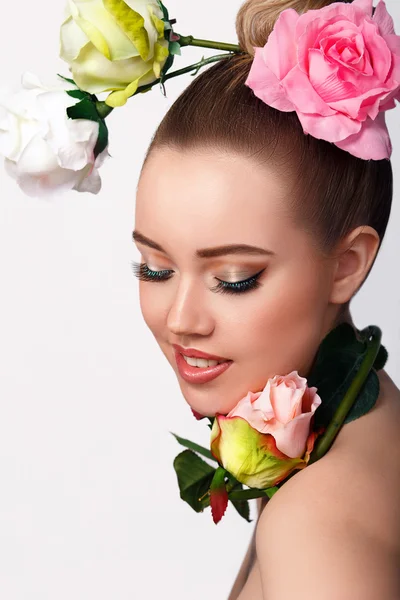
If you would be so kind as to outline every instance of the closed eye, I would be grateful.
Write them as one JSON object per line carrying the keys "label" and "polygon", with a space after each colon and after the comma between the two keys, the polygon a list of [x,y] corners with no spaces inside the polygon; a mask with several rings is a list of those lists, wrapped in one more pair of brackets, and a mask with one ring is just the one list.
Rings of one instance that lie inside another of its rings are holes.
{"label": "closed eye", "polygon": [[[258,280],[261,274],[264,272],[265,268],[263,269],[251,277],[245,280],[236,282],[227,282],[216,278],[219,283],[211,288],[212,291],[220,293],[237,294],[244,293],[254,289],[256,289],[262,285]],[[131,263],[133,272],[138,279],[148,282],[160,282],[168,280],[172,277],[173,271],[171,270],[154,271],[150,269],[146,263],[139,263],[132,261]]]}

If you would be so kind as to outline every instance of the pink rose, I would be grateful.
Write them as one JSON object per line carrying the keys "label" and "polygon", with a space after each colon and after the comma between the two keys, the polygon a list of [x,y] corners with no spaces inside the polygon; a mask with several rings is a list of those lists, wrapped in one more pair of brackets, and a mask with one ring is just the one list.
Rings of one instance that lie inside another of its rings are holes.
{"label": "pink rose", "polygon": [[255,56],[246,83],[260,99],[270,106],[285,112],[296,111],[305,133],[336,144],[340,148],[360,158],[378,160],[391,157],[392,148],[386,124],[384,111],[395,108],[395,99],[400,100],[400,36],[395,34],[393,20],[387,11],[384,0],[380,0],[372,17],[373,0],[355,0],[350,4],[337,2],[317,10],[310,10],[300,15],[293,9],[286,9],[280,15],[264,47],[255,49]]}
{"label": "pink rose", "polygon": [[307,379],[299,376],[297,371],[293,371],[285,376],[275,376],[269,379],[263,391],[254,393],[250,391],[228,414],[226,418],[241,416],[252,427],[261,433],[270,434],[274,437],[276,446],[282,453],[291,458],[297,458],[303,456],[307,445],[307,439],[309,435],[311,418],[322,401],[316,392],[316,387],[307,388]]}

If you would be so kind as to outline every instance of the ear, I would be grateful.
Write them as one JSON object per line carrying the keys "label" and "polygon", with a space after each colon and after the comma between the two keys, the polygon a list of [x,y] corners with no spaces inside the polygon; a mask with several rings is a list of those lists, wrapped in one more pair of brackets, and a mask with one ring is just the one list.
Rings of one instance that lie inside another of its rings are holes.
{"label": "ear", "polygon": [[364,281],[375,259],[378,250],[380,239],[376,230],[369,226],[360,226],[347,235],[339,244],[335,251],[333,260],[336,264],[334,269],[330,300],[333,304],[343,304],[350,300]]}

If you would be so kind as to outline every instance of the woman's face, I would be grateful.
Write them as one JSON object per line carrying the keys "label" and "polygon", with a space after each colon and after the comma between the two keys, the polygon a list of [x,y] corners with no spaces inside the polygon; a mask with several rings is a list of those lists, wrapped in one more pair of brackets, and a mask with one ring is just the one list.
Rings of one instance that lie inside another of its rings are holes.
{"label": "woman's face", "polygon": [[[136,202],[135,230],[161,247],[164,252],[148,246],[137,238],[135,242],[152,280],[140,280],[139,289],[141,310],[145,321],[177,376],[181,390],[188,404],[196,411],[204,415],[226,414],[250,391],[262,391],[270,377],[297,370],[301,376],[306,376],[322,338],[332,329],[338,306],[329,302],[333,270],[332,263],[316,251],[308,234],[294,225],[285,213],[288,192],[285,187],[285,180],[241,156],[198,151],[182,152],[164,149],[153,151],[141,175]],[[178,370],[173,343],[232,360],[228,369],[212,380],[204,383],[186,381]],[[255,246],[264,249],[265,253],[243,251],[207,256],[195,255],[198,250],[234,244]],[[248,279],[246,284],[227,286]],[[214,290],[221,280],[220,290]]]}

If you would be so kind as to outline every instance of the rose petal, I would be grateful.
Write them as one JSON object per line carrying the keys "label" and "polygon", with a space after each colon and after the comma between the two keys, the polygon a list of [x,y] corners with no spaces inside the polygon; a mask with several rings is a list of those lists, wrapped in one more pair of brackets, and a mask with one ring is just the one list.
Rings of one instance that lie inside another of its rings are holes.
{"label": "rose petal", "polygon": [[318,387],[307,387],[304,394],[302,404],[302,412],[304,413],[312,411],[315,405],[315,409],[320,405],[322,401],[317,392]]}
{"label": "rose petal", "polygon": [[65,20],[60,29],[60,57],[67,62],[71,62],[77,58],[82,47],[89,42],[89,38],[84,32],[76,23],[71,16]]}
{"label": "rose petal", "polygon": [[304,389],[297,389],[293,390],[284,383],[282,383],[275,387],[271,387],[270,398],[275,417],[280,423],[285,424],[295,417],[301,414],[302,402],[302,398],[304,393]]}
{"label": "rose petal", "polygon": [[305,114],[298,111],[298,117],[302,125],[304,133],[308,133],[314,137],[335,143],[359,132],[361,128],[361,123],[354,120],[340,113],[337,113],[332,116],[326,116],[322,118],[318,115]]}
{"label": "rose petal", "polygon": [[380,32],[382,36],[393,34],[395,33],[394,27],[394,23],[393,19],[387,10],[385,2],[381,0],[377,5],[374,12],[373,19],[379,27]]}
{"label": "rose petal", "polygon": [[380,108],[382,112],[385,111],[390,110],[396,107],[396,105],[394,97],[391,94],[389,98],[389,99],[382,104]]}
{"label": "rose petal", "polygon": [[26,145],[17,164],[19,173],[30,174],[46,174],[49,172],[58,168],[57,158],[47,142],[37,135]]}
{"label": "rose petal", "polygon": [[140,85],[154,82],[156,78],[152,69],[152,61],[144,62],[139,56],[124,60],[111,61],[106,58],[89,42],[87,45],[82,48],[77,59],[71,62],[70,65],[74,80],[80,88],[94,94],[109,90],[124,89],[128,86],[130,82],[140,78]]}
{"label": "rose petal", "polygon": [[363,122],[369,115],[371,119],[375,119],[380,109],[380,102],[388,96],[390,92],[387,92],[385,88],[380,87],[355,97],[336,101],[330,103],[330,106],[335,109],[339,113],[347,114],[351,118]]}
{"label": "rose petal", "polygon": [[373,4],[373,0],[353,0],[352,5],[369,16],[372,16]]}
{"label": "rose petal", "polygon": [[21,79],[21,84],[23,88],[28,89],[34,89],[32,90],[40,89],[45,90],[47,89],[42,83],[38,76],[32,72],[28,71],[27,71],[22,74]]}
{"label": "rose petal", "polygon": [[[139,55],[138,49],[132,42],[124,31],[117,19],[115,14],[110,13],[108,8],[111,3],[106,4],[103,0],[80,1],[72,0],[76,10],[74,18],[78,25],[85,33],[98,51],[111,60],[123,60]],[[126,6],[124,13],[127,18],[134,18]],[[144,35],[143,30],[137,29],[137,36]],[[132,28],[136,22],[131,21]],[[154,27],[148,29],[154,30]]]}
{"label": "rose petal", "polygon": [[400,80],[400,35],[388,35],[384,37],[389,48],[392,53],[393,69],[391,76],[399,82]]}
{"label": "rose petal", "polygon": [[[320,49],[321,41],[328,37],[334,36],[349,27],[351,27],[354,33],[357,32],[357,27],[352,23],[350,24],[348,20],[343,20],[343,15],[338,15],[327,22],[320,18],[315,18],[315,20],[310,20],[307,27],[298,39],[297,48],[298,63],[303,71],[308,73],[309,68],[308,55],[310,48],[315,48]],[[302,16],[302,17],[307,15],[309,11]]]}
{"label": "rose petal", "polygon": [[265,396],[264,406],[257,405],[256,402],[263,392],[254,393],[249,391],[244,398],[240,400],[237,404],[227,415],[228,418],[239,416],[243,418],[252,425],[251,426],[258,430],[262,429],[266,419],[275,417],[274,416],[269,400],[269,391]]}
{"label": "rose petal", "polygon": [[373,59],[374,75],[379,78],[380,82],[384,83],[386,80],[391,67],[392,59],[391,52],[384,38],[379,35],[378,28],[376,24],[365,21],[362,26],[362,32],[369,52]]}
{"label": "rose petal", "polygon": [[283,79],[287,74],[297,63],[297,52],[295,40],[295,30],[299,15],[294,9],[287,9],[280,14],[264,48],[262,52],[265,63],[279,80]]}
{"label": "rose petal", "polygon": [[255,430],[242,417],[229,418],[219,415],[214,420],[211,435],[211,452],[228,472],[232,474],[239,481],[245,485],[261,489],[274,486],[285,478],[295,469],[305,468],[306,464],[301,458],[289,458],[278,449],[274,438],[270,435],[264,435]]}
{"label": "rose petal", "polygon": [[106,147],[97,157],[95,161],[95,168],[98,168],[102,166],[103,164],[111,155],[109,154],[108,147]]}
{"label": "rose petal", "polygon": [[328,61],[334,61],[340,67],[339,74],[342,80],[353,82],[355,77],[362,75],[365,76],[372,76],[374,72],[371,62],[369,52],[365,46],[364,39],[360,32],[352,38],[352,46],[347,44],[347,40],[342,38],[336,39],[333,37],[324,38],[320,44]]}
{"label": "rose petal", "polygon": [[390,158],[392,151],[392,146],[385,120],[385,113],[381,111],[375,120],[368,119],[363,123],[359,133],[348,137],[348,138],[336,143],[338,147],[364,160],[380,160]]}
{"label": "rose petal", "polygon": [[294,419],[283,425],[280,423],[273,424],[267,423],[262,433],[269,433],[274,437],[277,447],[283,453],[291,458],[299,458],[303,456],[306,448],[306,441],[309,434],[310,427],[310,423],[313,413],[302,413]]}
{"label": "rose petal", "polygon": [[300,414],[291,420],[284,424],[270,421],[266,423],[263,433],[270,433],[274,437],[278,449],[291,458],[295,458],[302,457],[306,449],[306,444],[310,429],[310,422],[313,415],[322,402],[321,398],[316,392],[316,388],[311,388],[308,400],[311,400],[311,410]]}
{"label": "rose petal", "polygon": [[25,173],[19,174],[17,181],[23,192],[29,196],[46,198],[54,197],[64,192],[72,189],[75,181],[76,175],[73,171],[69,171],[59,167],[51,172],[42,174],[27,174]]}
{"label": "rose petal", "polygon": [[310,58],[310,65],[309,76],[311,84],[317,93],[322,99],[331,106],[331,103],[337,100],[344,100],[352,97],[357,91],[353,84],[341,80],[338,76],[338,66],[327,61],[320,50],[315,49],[311,49],[309,54]]}
{"label": "rose petal", "polygon": [[296,65],[282,81],[282,85],[286,92],[288,98],[293,104],[297,111],[316,114],[322,116],[327,116],[334,115],[335,111],[331,109],[325,101],[320,97],[311,84],[307,75]]}
{"label": "rose petal", "polygon": [[[363,20],[363,12],[356,8],[356,1],[349,4],[341,2],[337,2],[319,9],[313,9],[301,14],[296,26],[296,37],[299,41],[299,47],[303,42],[300,43],[300,36],[305,35],[309,27],[311,28],[307,34],[306,40],[312,38],[314,32],[322,31],[325,25],[329,25],[336,20],[345,20],[357,25]],[[369,3],[373,0],[367,0]],[[313,47],[313,45],[309,46],[307,47]],[[313,39],[315,40],[315,34]],[[305,41],[304,45],[307,45]]]}
{"label": "rose petal", "polygon": [[89,175],[86,174],[87,170],[87,166],[82,172],[82,175],[78,181],[75,185],[73,189],[80,192],[88,192],[93,194],[97,194],[101,191],[102,183],[101,178],[96,168],[92,168]]}
{"label": "rose petal", "polygon": [[77,171],[83,169],[89,163],[94,163],[94,158],[93,151],[97,141],[99,128],[99,123],[83,119],[75,119],[69,122],[69,127],[70,139],[62,146],[57,149],[58,162],[60,166]]}
{"label": "rose petal", "polygon": [[11,177],[16,180],[18,177],[18,171],[17,166],[15,162],[6,158],[4,160],[4,165],[6,173]]}
{"label": "rose petal", "polygon": [[285,112],[290,112],[294,110],[294,106],[287,98],[285,91],[276,75],[268,68],[263,59],[263,49],[255,47],[255,55],[247,78],[244,84],[252,89],[255,95],[268,105]]}
{"label": "rose petal", "polygon": [[192,413],[196,420],[200,420],[206,417],[203,415],[197,411],[192,408],[191,409]]}

